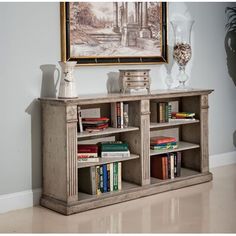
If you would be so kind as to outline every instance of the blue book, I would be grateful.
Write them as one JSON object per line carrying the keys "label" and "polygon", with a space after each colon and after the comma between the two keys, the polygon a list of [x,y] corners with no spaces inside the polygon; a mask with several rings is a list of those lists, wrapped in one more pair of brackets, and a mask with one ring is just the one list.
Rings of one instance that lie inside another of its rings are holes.
{"label": "blue book", "polygon": [[107,166],[105,163],[103,166],[103,192],[107,192],[108,191],[108,187],[107,174]]}

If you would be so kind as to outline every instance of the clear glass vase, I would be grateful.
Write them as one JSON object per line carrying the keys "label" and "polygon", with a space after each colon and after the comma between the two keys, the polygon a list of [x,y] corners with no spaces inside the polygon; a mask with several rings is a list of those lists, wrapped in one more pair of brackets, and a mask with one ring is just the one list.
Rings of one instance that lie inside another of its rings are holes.
{"label": "clear glass vase", "polygon": [[174,34],[174,40],[173,57],[179,67],[179,73],[177,77],[179,84],[177,88],[178,89],[188,89],[188,88],[185,83],[189,80],[189,76],[185,73],[185,68],[187,64],[190,60],[192,55],[191,40],[191,32],[194,21],[192,20],[174,20],[176,21],[171,21],[171,24],[173,28]]}

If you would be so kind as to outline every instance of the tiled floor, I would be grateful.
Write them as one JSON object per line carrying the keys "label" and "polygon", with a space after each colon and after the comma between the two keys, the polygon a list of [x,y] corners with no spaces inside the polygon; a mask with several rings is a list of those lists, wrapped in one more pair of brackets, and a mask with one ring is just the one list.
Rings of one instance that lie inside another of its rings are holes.
{"label": "tiled floor", "polygon": [[168,232],[169,233],[187,232],[191,233],[212,232],[218,233],[231,232],[236,233],[236,165],[228,165],[230,166],[219,167],[212,170],[214,179],[213,182],[203,184],[160,194],[106,207],[77,214],[69,216],[64,216],[39,206],[7,213],[0,215],[0,232],[35,232],[39,233],[48,232],[67,232],[90,233],[160,233]]}

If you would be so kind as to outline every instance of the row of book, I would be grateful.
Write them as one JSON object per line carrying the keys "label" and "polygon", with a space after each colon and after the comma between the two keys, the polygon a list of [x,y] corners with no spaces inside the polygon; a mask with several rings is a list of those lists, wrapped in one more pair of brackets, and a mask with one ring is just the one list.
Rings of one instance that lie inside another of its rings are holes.
{"label": "row of book", "polygon": [[122,177],[121,166],[122,168],[121,162],[113,162],[115,163],[111,163],[100,165],[95,166],[88,168],[82,168],[78,169],[78,185],[79,191],[85,193],[93,195],[98,195],[102,193],[117,191],[122,189]]}
{"label": "row of book", "polygon": [[110,158],[114,158],[130,157],[130,153],[129,148],[127,143],[120,141],[108,141],[106,142],[100,142],[96,144],[78,144],[77,150],[77,154],[78,162],[99,162],[100,158],[108,157]]}
{"label": "row of book", "polygon": [[174,149],[178,147],[178,145],[175,137],[162,136],[158,136],[156,137],[152,137],[150,140],[150,148],[153,150],[157,150]]}
{"label": "row of book", "polygon": [[150,104],[151,114],[150,116],[151,122],[160,123],[162,123],[169,122],[169,121],[171,117],[171,104],[170,104],[167,102],[151,102]]}
{"label": "row of book", "polygon": [[120,102],[113,102],[115,103],[111,103],[111,126],[115,128],[124,128],[128,127],[128,103]]}
{"label": "row of book", "polygon": [[166,154],[162,155],[154,156],[151,158],[151,177],[152,177],[164,180],[167,179],[173,179],[176,177],[180,177],[181,175],[181,152],[175,152]]}

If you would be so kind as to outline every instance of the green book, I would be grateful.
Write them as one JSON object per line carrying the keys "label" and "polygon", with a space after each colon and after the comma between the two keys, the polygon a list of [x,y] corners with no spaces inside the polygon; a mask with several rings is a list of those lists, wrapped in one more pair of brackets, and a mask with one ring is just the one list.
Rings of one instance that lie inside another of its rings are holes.
{"label": "green book", "polygon": [[128,144],[126,143],[119,143],[115,144],[101,144],[101,151],[128,151]]}
{"label": "green book", "polygon": [[118,190],[118,162],[114,162],[113,165],[113,190],[116,191]]}

